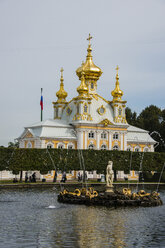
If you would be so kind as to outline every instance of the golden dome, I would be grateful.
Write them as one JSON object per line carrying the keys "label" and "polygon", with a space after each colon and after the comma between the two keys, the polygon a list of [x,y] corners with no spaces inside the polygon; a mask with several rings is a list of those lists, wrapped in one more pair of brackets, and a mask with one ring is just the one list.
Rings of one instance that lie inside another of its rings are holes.
{"label": "golden dome", "polygon": [[119,79],[118,72],[119,68],[117,65],[116,70],[117,70],[116,77],[116,84],[115,88],[111,93],[112,97],[113,95],[113,100],[115,100],[120,101],[122,96],[123,96],[123,91],[120,89],[119,84]]}
{"label": "golden dome", "polygon": [[81,79],[81,83],[79,87],[78,86],[77,90],[79,94],[79,96],[84,96],[88,94],[88,88],[85,83],[85,74],[82,70],[81,76],[82,74]]}
{"label": "golden dome", "polygon": [[79,67],[76,71],[77,76],[78,76],[80,80],[81,78],[81,74],[83,70],[85,74],[85,78],[88,79],[94,79],[98,80],[102,73],[101,69],[95,65],[92,59],[92,53],[91,55],[92,50],[91,46],[90,41],[92,38],[89,33],[89,38],[86,39],[89,40],[89,44],[88,46],[86,59],[85,63],[80,66],[82,67]]}
{"label": "golden dome", "polygon": [[64,71],[62,67],[61,69],[61,77],[60,81],[61,81],[60,85],[60,89],[59,90],[56,94],[57,98],[58,98],[57,102],[59,103],[66,102],[66,99],[64,98],[66,98],[68,94],[67,93],[64,89],[64,87],[63,80],[64,82],[63,75],[63,71]]}

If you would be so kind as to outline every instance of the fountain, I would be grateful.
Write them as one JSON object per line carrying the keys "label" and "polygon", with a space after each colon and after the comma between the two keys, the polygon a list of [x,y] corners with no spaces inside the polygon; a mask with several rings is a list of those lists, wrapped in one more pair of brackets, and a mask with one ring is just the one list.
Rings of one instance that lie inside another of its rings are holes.
{"label": "fountain", "polygon": [[91,187],[90,188],[84,187],[81,189],[75,189],[73,193],[65,189],[58,194],[58,201],[62,203],[77,204],[92,205],[97,206],[116,207],[141,206],[145,207],[156,206],[162,205],[163,203],[158,193],[155,191],[151,193],[147,193],[143,190],[141,190],[136,193],[131,192],[131,189],[127,188],[123,188],[123,189],[119,191],[114,189],[113,184],[113,179],[114,173],[112,169],[113,162],[109,161],[108,163],[106,173],[107,171],[106,178],[106,186],[104,192],[99,193]]}

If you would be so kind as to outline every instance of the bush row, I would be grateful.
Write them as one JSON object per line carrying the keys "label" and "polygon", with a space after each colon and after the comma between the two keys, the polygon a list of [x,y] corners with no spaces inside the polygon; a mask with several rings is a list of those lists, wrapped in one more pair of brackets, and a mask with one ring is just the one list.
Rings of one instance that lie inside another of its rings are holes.
{"label": "bush row", "polygon": [[161,172],[162,168],[165,161],[165,153],[147,153],[135,152],[119,151],[97,150],[76,150],[54,149],[32,149],[10,148],[0,148],[0,170],[11,170],[16,172],[20,171],[39,170],[43,174],[48,171],[55,169],[68,171],[71,170],[78,170],[83,169],[83,164],[86,170],[90,171],[95,170],[99,173],[105,172],[108,161],[111,160],[113,161],[113,170],[121,170],[128,174],[130,169],[139,171],[140,163],[143,171],[154,171]]}

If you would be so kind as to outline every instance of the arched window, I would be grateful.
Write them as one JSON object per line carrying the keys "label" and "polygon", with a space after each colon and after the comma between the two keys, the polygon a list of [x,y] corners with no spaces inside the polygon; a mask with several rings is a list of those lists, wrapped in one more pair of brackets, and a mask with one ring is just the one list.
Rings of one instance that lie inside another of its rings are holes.
{"label": "arched window", "polygon": [[119,116],[123,115],[122,114],[122,108],[120,106],[119,111]]}
{"label": "arched window", "polygon": [[68,149],[73,149],[74,147],[75,146],[71,143],[72,144],[68,144]]}
{"label": "arched window", "polygon": [[101,149],[102,150],[106,150],[107,148],[108,147],[104,144],[102,144]]}
{"label": "arched window", "polygon": [[53,148],[53,146],[50,142],[48,145],[47,143],[47,148],[49,149]]}
{"label": "arched window", "polygon": [[90,138],[94,138],[94,132],[92,131],[91,130],[88,134],[89,139]]}
{"label": "arched window", "polygon": [[87,113],[88,109],[88,107],[86,103],[84,106],[84,113]]}
{"label": "arched window", "polygon": [[77,104],[77,114],[79,114],[79,104]]}
{"label": "arched window", "polygon": [[58,118],[58,108],[56,108],[56,118]]}
{"label": "arched window", "polygon": [[149,152],[149,148],[147,147],[145,147],[144,150],[144,152]]}
{"label": "arched window", "polygon": [[119,138],[119,135],[116,131],[113,135],[113,139],[116,140],[120,139]]}
{"label": "arched window", "polygon": [[116,144],[113,148],[113,150],[119,150],[119,148]]}
{"label": "arched window", "polygon": [[94,149],[94,145],[92,144],[90,144],[88,148],[90,149]]}
{"label": "arched window", "polygon": [[135,147],[135,152],[139,152],[140,150],[140,148],[139,147]]}
{"label": "arched window", "polygon": [[91,89],[94,89],[94,84],[95,83],[91,82]]}
{"label": "arched window", "polygon": [[107,139],[107,133],[106,132],[102,132],[101,135],[101,139]]}
{"label": "arched window", "polygon": [[64,148],[64,144],[60,143],[60,145],[59,143],[57,147],[59,148],[57,149],[63,149]]}
{"label": "arched window", "polygon": [[33,143],[29,142],[28,141],[27,148],[32,148],[32,144]]}

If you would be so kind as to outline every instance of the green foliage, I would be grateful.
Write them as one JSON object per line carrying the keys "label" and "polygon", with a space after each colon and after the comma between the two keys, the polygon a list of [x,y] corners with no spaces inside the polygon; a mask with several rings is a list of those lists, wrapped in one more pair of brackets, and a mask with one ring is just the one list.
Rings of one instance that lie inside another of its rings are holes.
{"label": "green foliage", "polygon": [[137,116],[136,112],[132,112],[130,108],[127,107],[126,110],[126,116],[127,122],[131,125],[133,125],[146,130],[152,133],[152,138],[156,141],[159,142],[159,146],[156,147],[156,151],[161,152],[165,152],[165,109],[162,110],[156,106],[152,105],[148,106],[150,107],[147,107]]}
{"label": "green foliage", "polygon": [[[53,149],[49,149],[49,154],[47,149],[38,149],[4,148],[0,148],[0,170],[10,170],[17,174],[20,171],[39,170],[43,173],[56,169],[64,171],[75,170],[82,170],[83,166],[80,165],[79,154],[78,150]],[[111,160],[113,161],[113,170],[120,170],[124,171],[128,173],[130,169],[131,152],[123,151],[94,150],[82,150],[82,153],[84,160],[85,169],[89,171],[95,170],[99,173],[105,173],[108,161]],[[132,154],[132,158],[131,169],[139,171],[141,160],[142,162],[142,171],[161,171],[163,165],[165,161],[165,153],[144,153],[144,156],[142,158],[142,153],[134,152]],[[50,155],[54,163],[54,165],[50,159]]]}
{"label": "green foliage", "polygon": [[132,112],[130,108],[128,107],[125,109],[127,122],[131,125],[136,126],[137,120],[137,113],[136,112]]}

